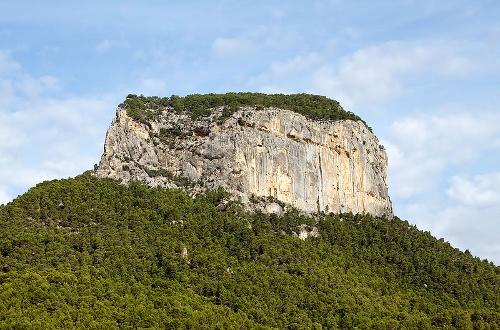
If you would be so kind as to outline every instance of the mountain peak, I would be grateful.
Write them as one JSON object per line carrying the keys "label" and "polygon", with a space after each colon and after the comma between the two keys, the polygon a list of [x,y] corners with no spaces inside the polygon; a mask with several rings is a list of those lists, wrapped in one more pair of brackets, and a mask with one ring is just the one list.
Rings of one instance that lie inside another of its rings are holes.
{"label": "mountain peak", "polygon": [[230,93],[164,98],[129,95],[117,110],[117,115],[107,133],[103,155],[96,171],[96,176],[113,178],[125,182],[135,180],[165,188],[182,187],[194,192],[221,187],[247,204],[256,198],[271,198],[306,212],[367,213],[378,216],[393,216],[386,180],[387,156],[377,138],[359,117],[342,109],[338,102],[325,97],[305,94],[283,95],[279,94],[271,95],[251,93]]}

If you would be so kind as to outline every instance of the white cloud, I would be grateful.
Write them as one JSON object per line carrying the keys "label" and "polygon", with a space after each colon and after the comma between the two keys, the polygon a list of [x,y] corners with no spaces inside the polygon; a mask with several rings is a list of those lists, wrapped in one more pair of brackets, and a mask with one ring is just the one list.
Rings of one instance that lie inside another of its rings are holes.
{"label": "white cloud", "polygon": [[400,79],[402,75],[409,74],[413,72],[417,72],[432,59],[432,52],[426,48],[420,47],[408,48],[399,46],[396,44],[383,44],[385,45],[365,49],[361,49],[342,59],[336,71],[326,68],[317,72],[314,78],[314,83],[320,88],[323,86],[327,87],[324,91],[341,91],[350,102],[359,102],[360,99],[364,102],[374,102],[383,100],[396,94],[401,90]]}
{"label": "white cloud", "polygon": [[439,237],[445,237],[455,246],[463,250],[468,249],[474,254],[483,258],[487,258],[497,264],[500,264],[500,242],[498,238],[500,234],[499,226],[500,212],[500,205],[497,198],[497,203],[486,207],[477,204],[446,202],[447,206],[442,206],[429,216],[433,220],[432,232]]}
{"label": "white cloud", "polygon": [[391,191],[395,197],[404,198],[409,198],[430,190],[432,186],[438,184],[438,176],[443,170],[452,165],[472,163],[484,153],[493,150],[500,149],[500,113],[480,112],[473,114],[461,112],[451,112],[441,114],[410,117],[395,121],[392,125],[390,131],[383,139],[383,143],[386,147],[389,157],[389,176]]}
{"label": "white cloud", "polygon": [[20,68],[20,64],[11,59],[9,52],[0,50],[0,75],[3,75],[10,74],[19,70]]}
{"label": "white cloud", "polygon": [[14,87],[18,93],[23,94],[27,97],[32,98],[38,96],[42,94],[51,92],[58,91],[60,87],[60,83],[57,78],[49,75],[46,75],[38,77],[34,77],[28,74],[19,74],[13,81],[15,85]]}
{"label": "white cloud", "polygon": [[1,190],[0,191],[0,205],[3,204],[5,204],[12,200],[12,197],[5,192]]}
{"label": "white cloud", "polygon": [[414,200],[414,203],[402,204],[397,205],[397,212],[405,214],[409,221],[416,224],[421,229],[430,231],[435,237],[443,238],[454,246],[459,248],[463,251],[468,248],[473,255],[485,258],[500,265],[500,242],[498,238],[500,234],[499,229],[500,209],[500,205],[494,205],[486,208],[482,206],[466,205],[456,201],[430,197],[426,198]]}
{"label": "white cloud", "polygon": [[498,156],[500,147],[500,113],[492,112],[485,112],[468,113],[460,111],[450,111],[445,113],[413,116],[398,120],[391,125],[390,132],[382,139],[389,156],[389,181],[390,193],[395,203],[396,214],[405,217],[423,229],[430,230],[436,237],[443,237],[455,246],[463,250],[468,249],[475,255],[500,263],[499,223],[500,215],[500,172],[495,172],[470,177],[453,174],[452,168],[479,170],[482,160],[491,159],[500,161]]}
{"label": "white cloud", "polygon": [[407,78],[424,75],[432,75],[436,77],[462,77],[474,71],[475,65],[469,58],[455,54],[454,50],[440,45],[423,45],[401,42],[386,42],[378,45],[360,49],[342,57],[335,62],[326,54],[321,54],[313,52],[286,60],[273,62],[265,72],[256,77],[250,79],[249,84],[253,86],[273,86],[278,89],[300,89],[329,96],[340,100],[347,108],[356,109],[382,103],[404,93],[406,87],[403,82]]}
{"label": "white cloud", "polygon": [[251,50],[253,47],[252,41],[242,38],[228,38],[220,37],[215,39],[212,45],[212,51],[214,55],[220,57],[233,56],[240,55]]}
{"label": "white cloud", "polygon": [[37,77],[35,77],[23,71],[22,66],[17,62],[11,58],[9,52],[3,51],[0,50],[0,104],[3,108],[7,108],[12,103],[16,97],[22,96],[32,98],[42,94],[57,91],[60,89],[60,82],[56,77],[49,75],[44,75]]}
{"label": "white cloud", "polygon": [[102,141],[113,107],[113,100],[104,97],[99,99],[83,99],[77,98],[42,100],[31,100],[29,107],[24,108],[1,115],[2,124],[10,128],[2,132],[1,136],[3,141],[0,145],[0,152],[5,162],[0,162],[0,190],[14,193],[18,193],[43,180],[72,176],[92,168],[92,164],[98,162],[101,147],[88,141]]}
{"label": "white cloud", "polygon": [[1,60],[0,66],[11,68],[0,72],[0,95],[7,95],[10,100],[1,102],[0,124],[0,202],[6,202],[12,197],[41,181],[51,179],[72,176],[91,168],[93,163],[97,162],[102,147],[88,141],[102,141],[116,102],[112,96],[86,97],[54,97],[52,92],[60,90],[60,81],[55,77],[46,75],[38,77],[29,74],[9,56],[4,56]]}
{"label": "white cloud", "polygon": [[323,93],[342,99],[347,106],[356,106],[382,102],[399,95],[404,91],[403,79],[412,76],[428,74],[442,76],[459,76],[471,72],[474,67],[470,59],[454,54],[451,49],[435,45],[418,45],[401,42],[389,42],[382,44],[358,50],[342,58],[338,65],[327,64],[314,73],[312,82],[314,87]]}
{"label": "white cloud", "polygon": [[481,175],[477,175],[471,178],[466,178],[458,176],[453,177],[451,185],[447,191],[447,195],[454,200],[464,205],[486,207],[491,206],[500,205],[500,172],[492,173]]}
{"label": "white cloud", "polygon": [[449,58],[443,63],[439,69],[441,74],[452,77],[460,77],[460,76],[464,77],[477,69],[477,65],[474,62],[467,58],[458,56],[449,56]]}

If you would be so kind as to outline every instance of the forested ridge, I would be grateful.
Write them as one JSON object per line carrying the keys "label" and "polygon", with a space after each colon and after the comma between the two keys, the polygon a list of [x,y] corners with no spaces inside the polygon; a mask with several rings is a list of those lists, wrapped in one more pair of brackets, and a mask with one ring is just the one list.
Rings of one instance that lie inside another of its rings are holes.
{"label": "forested ridge", "polygon": [[[193,199],[180,190],[154,189],[135,182],[128,187],[109,179],[97,179],[88,172],[75,178],[41,183],[5,206],[0,206],[0,329],[63,329],[214,328],[260,329],[277,328],[304,329],[373,329],[498,329],[500,325],[500,267],[465,253],[397,218],[391,220],[353,214],[308,216],[292,211],[281,216],[245,212],[238,202],[229,202],[225,191],[209,192]],[[301,224],[318,227],[321,237],[302,240],[293,234]]]}

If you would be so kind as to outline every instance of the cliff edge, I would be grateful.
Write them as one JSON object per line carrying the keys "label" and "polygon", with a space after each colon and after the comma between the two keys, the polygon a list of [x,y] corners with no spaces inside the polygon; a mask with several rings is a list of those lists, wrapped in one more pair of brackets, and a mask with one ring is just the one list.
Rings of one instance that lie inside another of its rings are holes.
{"label": "cliff edge", "polygon": [[125,182],[136,180],[155,186],[170,188],[187,186],[193,191],[222,187],[245,203],[260,197],[271,197],[305,212],[368,213],[377,216],[392,216],[392,208],[387,185],[387,157],[384,148],[363,121],[350,119],[312,119],[299,112],[273,106],[240,104],[210,108],[201,115],[193,116],[193,111],[167,102],[163,105],[157,103],[153,110],[146,105],[147,112],[139,113],[127,102],[118,107],[116,116],[107,132],[102,158],[95,172],[96,176],[113,178]]}

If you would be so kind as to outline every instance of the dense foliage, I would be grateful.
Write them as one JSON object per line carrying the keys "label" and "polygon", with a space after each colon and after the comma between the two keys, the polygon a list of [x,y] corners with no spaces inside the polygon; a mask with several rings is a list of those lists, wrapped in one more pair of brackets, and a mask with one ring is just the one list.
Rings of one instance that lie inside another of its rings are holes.
{"label": "dense foliage", "polygon": [[[128,188],[108,179],[97,179],[86,173],[76,178],[42,183],[0,209],[0,328],[217,328],[251,329],[256,328],[329,328],[430,329],[435,328],[498,329],[500,325],[500,267],[462,252],[399,219],[380,219],[369,216],[325,215],[314,218],[291,212],[281,216],[245,213],[237,202],[221,203],[226,197],[224,191],[212,192],[194,199],[180,191],[153,189],[134,183]],[[321,237],[301,240],[293,235],[299,224],[319,226]]]}
{"label": "dense foliage", "polygon": [[211,110],[217,107],[224,106],[223,117],[227,117],[241,106],[255,106],[259,108],[270,107],[276,107],[291,110],[313,119],[319,119],[338,120],[342,119],[361,120],[359,117],[351,112],[344,110],[338,102],[323,96],[306,94],[293,94],[289,95],[281,94],[273,94],[251,93],[248,92],[244,93],[208,94],[198,94],[188,95],[184,97],[174,96],[161,98],[156,96],[148,97],[141,95],[129,94],[123,104],[127,111],[128,115],[137,120],[146,123],[152,120],[161,112],[170,109],[177,111],[187,111],[191,113],[192,117],[206,116],[210,114]]}

